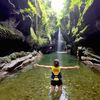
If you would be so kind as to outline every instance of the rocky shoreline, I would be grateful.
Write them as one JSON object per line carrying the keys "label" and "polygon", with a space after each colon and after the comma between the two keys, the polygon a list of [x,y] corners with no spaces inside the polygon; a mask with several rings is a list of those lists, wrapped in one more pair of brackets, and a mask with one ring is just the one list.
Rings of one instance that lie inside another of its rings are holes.
{"label": "rocky shoreline", "polygon": [[92,49],[90,48],[80,47],[78,50],[78,55],[77,56],[80,61],[84,64],[90,68],[95,70],[99,72],[100,72],[100,56],[95,54],[94,53]]}
{"label": "rocky shoreline", "polygon": [[7,75],[15,71],[17,71],[23,69],[23,68],[28,66],[29,64],[38,62],[41,58],[43,54],[40,52],[32,51],[34,52],[26,52],[22,51],[20,52],[16,52],[4,57],[0,57],[0,81],[1,81],[7,77]]}

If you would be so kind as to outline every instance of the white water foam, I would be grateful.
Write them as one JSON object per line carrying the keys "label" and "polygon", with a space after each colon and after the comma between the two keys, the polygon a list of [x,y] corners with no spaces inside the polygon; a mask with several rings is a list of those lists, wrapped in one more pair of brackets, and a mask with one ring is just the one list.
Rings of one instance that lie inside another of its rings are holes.
{"label": "white water foam", "polygon": [[[59,99],[60,100],[68,100],[67,93],[65,90],[66,88],[66,86],[63,86],[62,89],[62,93]],[[58,90],[58,86],[55,87],[55,91],[57,94]],[[52,94],[50,92],[49,97],[50,95],[50,100],[54,100],[52,98]],[[50,89],[50,88],[49,87],[49,89]]]}

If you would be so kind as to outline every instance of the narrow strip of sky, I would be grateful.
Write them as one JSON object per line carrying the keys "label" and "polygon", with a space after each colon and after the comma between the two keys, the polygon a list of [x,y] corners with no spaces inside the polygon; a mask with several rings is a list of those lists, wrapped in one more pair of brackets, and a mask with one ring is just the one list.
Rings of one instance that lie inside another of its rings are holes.
{"label": "narrow strip of sky", "polygon": [[61,11],[63,8],[64,4],[64,0],[51,0],[51,5],[52,9],[56,12],[59,17],[61,12]]}

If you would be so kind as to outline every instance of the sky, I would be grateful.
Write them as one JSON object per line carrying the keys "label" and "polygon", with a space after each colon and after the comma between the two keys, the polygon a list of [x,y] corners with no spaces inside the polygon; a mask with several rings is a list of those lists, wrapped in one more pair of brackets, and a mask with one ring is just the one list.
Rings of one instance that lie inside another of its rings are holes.
{"label": "sky", "polygon": [[54,11],[55,11],[59,16],[62,9],[63,9],[64,1],[65,0],[51,0],[51,6]]}

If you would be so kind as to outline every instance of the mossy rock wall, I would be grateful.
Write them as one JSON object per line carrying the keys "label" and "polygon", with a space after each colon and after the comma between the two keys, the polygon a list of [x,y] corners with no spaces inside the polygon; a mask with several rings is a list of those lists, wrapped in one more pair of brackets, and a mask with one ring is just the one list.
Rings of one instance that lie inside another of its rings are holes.
{"label": "mossy rock wall", "polygon": [[30,50],[31,47],[29,45],[25,40],[25,38],[21,32],[15,29],[14,30],[10,29],[7,28],[1,25],[0,26],[0,56],[2,56],[12,53],[12,52],[25,50],[26,51]]}

